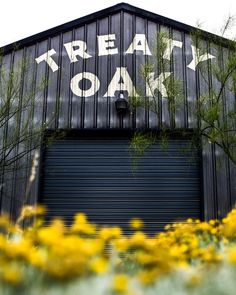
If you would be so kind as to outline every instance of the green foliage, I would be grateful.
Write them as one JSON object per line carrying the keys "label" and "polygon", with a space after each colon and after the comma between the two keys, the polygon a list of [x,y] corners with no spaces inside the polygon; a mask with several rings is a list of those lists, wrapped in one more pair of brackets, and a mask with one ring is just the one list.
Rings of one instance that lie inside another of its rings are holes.
{"label": "green foliage", "polygon": [[[57,103],[55,112],[51,114],[50,119],[45,122],[41,122],[42,118],[40,117],[41,109],[43,109],[43,95],[47,86],[47,82],[45,78],[39,78],[35,81],[36,77],[32,75],[34,64],[28,57],[17,58],[11,63],[6,62],[4,55],[0,53],[0,138],[0,178],[6,173],[20,169],[28,169],[28,161],[26,161],[26,157],[30,157],[34,154],[35,150],[39,148],[44,138],[44,134],[57,115],[60,107]],[[50,137],[55,138],[55,134]]]}
{"label": "green foliage", "polygon": [[148,148],[154,144],[156,140],[156,135],[150,132],[141,132],[141,131],[135,133],[130,143],[130,149],[132,157],[132,167],[134,171],[135,169],[136,171],[138,162],[144,155],[144,154]]}
{"label": "green foliage", "polygon": [[156,133],[158,132],[150,131],[138,131],[134,133],[134,135],[131,140],[130,145],[130,150],[132,158],[132,168],[134,172],[138,167],[138,164],[141,159],[149,148],[158,141],[163,151],[166,151],[168,147],[168,140],[169,136],[165,129],[161,130],[163,131]]}
{"label": "green foliage", "polygon": [[[196,102],[188,106],[189,110],[193,115],[196,121],[196,125],[194,128],[193,143],[195,144],[200,142],[217,145],[229,158],[236,165],[236,97],[236,41],[215,37],[206,36],[200,29],[196,29],[191,35],[192,43],[196,50],[195,60],[197,61],[196,75],[200,88]],[[171,132],[176,130],[175,122],[174,118],[176,113],[185,107],[185,103],[183,82],[172,74],[165,77],[163,84],[166,89],[166,97],[162,97],[156,87],[151,96],[148,98],[141,94],[139,97],[131,98],[130,103],[132,109],[139,107],[143,107],[147,108],[155,114],[159,123],[158,130],[155,130],[155,139],[159,138],[162,140],[163,134],[167,134],[167,126],[161,123],[161,110],[162,100],[166,100],[169,114],[172,119],[171,126],[168,127]],[[141,74],[146,83],[146,87],[152,88],[153,78],[149,74],[155,72],[164,75],[170,71],[170,60],[165,57],[165,51],[168,45],[166,41],[169,36],[166,32],[161,32],[157,34],[156,43],[155,62],[151,63],[145,63],[141,69]],[[131,142],[134,158],[142,156],[147,148],[155,142],[148,130],[146,133],[136,134]],[[222,34],[232,27],[233,17],[229,17],[222,28]],[[203,61],[202,57],[205,53],[210,54],[209,47],[214,51],[214,60]],[[186,131],[182,130],[183,134]]]}

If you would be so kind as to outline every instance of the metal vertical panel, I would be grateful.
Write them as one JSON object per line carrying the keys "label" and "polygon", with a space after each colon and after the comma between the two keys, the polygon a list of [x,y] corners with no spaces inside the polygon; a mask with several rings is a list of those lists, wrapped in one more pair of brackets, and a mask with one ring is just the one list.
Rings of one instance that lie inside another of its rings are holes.
{"label": "metal vertical panel", "polygon": [[[1,73],[0,80],[1,94],[2,96],[2,91],[7,93],[7,83],[8,78],[11,66],[12,56],[11,54],[6,54],[8,55],[3,56],[1,62]],[[1,196],[1,208],[2,208],[4,200],[4,189],[5,191],[4,184],[4,166],[2,162],[0,169],[1,169],[1,184],[0,188]],[[7,126],[1,126],[0,131],[0,143],[1,151],[4,147],[5,141],[7,133]],[[0,104],[2,107],[2,102],[0,99]],[[1,157],[4,156],[2,153]]]}
{"label": "metal vertical panel", "polygon": [[[132,77],[129,71],[129,68],[126,63],[126,50],[128,49],[125,39],[127,40],[125,37],[126,31],[128,31],[125,26],[125,14],[123,11],[121,14],[120,35],[121,33],[120,47],[121,65],[121,66],[126,68],[128,73],[130,77]],[[122,117],[121,127],[124,128],[131,128],[132,124],[132,109],[130,109],[128,113],[123,116]],[[129,97],[127,97],[127,99],[134,94],[134,84],[131,90],[131,93],[129,93]]]}
{"label": "metal vertical panel", "polygon": [[[16,157],[18,153],[19,149],[19,135],[21,124],[20,125],[21,115],[22,96],[23,88],[23,81],[24,74],[22,69],[25,56],[24,50],[19,50],[14,53],[14,58],[12,66],[13,72],[13,84],[14,85],[10,86],[12,93],[11,105],[9,109],[9,118],[7,124],[7,135],[6,139],[9,143],[9,150],[11,149],[8,159]],[[14,202],[15,197],[15,193],[17,190],[17,185],[16,180],[19,161],[15,161],[10,167],[7,167],[9,176],[9,183],[6,185],[11,187],[12,191],[9,195],[12,195],[12,205]]]}
{"label": "metal vertical panel", "polygon": [[236,168],[234,164],[230,161],[229,162],[229,170],[228,175],[229,179],[230,191],[230,206],[231,208],[236,206]]}
{"label": "metal vertical panel", "polygon": [[[224,153],[222,149],[216,145],[215,148],[215,184],[217,195],[217,210],[218,210],[217,214],[218,218],[223,218],[227,213],[230,209],[231,202],[230,197],[229,181],[228,158]],[[222,71],[224,68],[223,61],[224,63],[222,48],[219,46],[213,44],[209,44],[211,45],[209,49],[210,53],[211,54],[217,57],[209,62],[211,76],[211,80],[210,82],[215,92],[219,94],[221,87],[221,83],[217,79],[214,73],[214,66],[218,66]],[[224,92],[219,102],[223,105],[220,111],[220,117],[221,123],[226,122],[226,114],[229,110],[228,111],[226,106],[227,102],[228,98],[227,99]],[[230,104],[230,101],[227,103]]]}
{"label": "metal vertical panel", "polygon": [[[181,48],[175,47],[173,51],[172,56],[173,72],[174,78],[180,86],[180,97],[175,97],[175,100],[177,104],[177,109],[175,112],[174,124],[176,128],[186,128],[186,114],[185,105],[186,99],[184,90],[185,88],[184,69],[186,65],[185,65],[183,57],[183,48]],[[174,30],[172,32],[172,39],[183,43],[183,38],[182,40],[183,35],[181,32]]]}
{"label": "metal vertical panel", "polygon": [[[229,206],[230,208],[235,207],[236,203],[236,169],[235,164],[233,164],[231,160],[227,159],[226,158],[226,163],[227,175],[224,177],[227,177],[229,189],[228,188],[228,193],[227,197],[229,200]],[[235,101],[236,99],[235,93],[229,90],[231,85],[232,88],[232,81],[229,81],[225,90],[223,94],[224,100],[224,108],[225,113],[234,112],[236,111],[235,107],[236,107]],[[225,48],[221,48],[222,54],[222,66],[224,70],[225,68],[225,63],[227,62],[230,52],[229,50]],[[235,120],[233,119],[229,119],[228,117],[228,123],[232,124],[232,127],[234,128],[236,127]]]}
{"label": "metal vertical panel", "polygon": [[[36,128],[46,122],[45,117],[47,89],[48,81],[48,74],[49,70],[47,64],[42,62],[37,65],[36,70],[35,88],[36,90],[35,96],[34,113],[34,118],[33,122],[35,127]],[[37,44],[36,52],[36,56],[39,56],[45,53],[48,49],[48,40],[47,40]],[[46,84],[44,82],[45,80]]]}
{"label": "metal vertical panel", "polygon": [[[97,28],[96,21],[92,23],[87,25],[86,28],[86,42],[89,49],[89,54],[93,56],[92,57],[85,60],[85,72],[94,73],[97,77],[96,66],[96,62],[97,46],[96,48],[97,40]],[[95,117],[96,112],[95,108],[97,96],[95,95],[89,97],[85,97],[84,100],[84,105],[83,103],[84,110],[83,127],[86,128],[94,128],[96,125],[96,115]],[[84,89],[86,90],[90,88],[90,84],[92,83],[86,79],[84,79]],[[96,83],[94,80],[94,88],[96,87]]]}
{"label": "metal vertical panel", "polygon": [[[34,59],[34,69],[31,78],[33,80],[33,84],[35,95],[33,99],[33,103],[32,107],[33,109],[31,130],[32,133],[37,132],[40,128],[44,128],[44,124],[46,124],[47,93],[48,77],[49,72],[48,65],[44,62],[37,64]],[[27,156],[27,173],[25,176],[25,185],[24,190],[30,195],[25,195],[25,194],[21,196],[21,205],[26,203],[35,203],[35,194],[33,191],[27,192],[30,174],[31,172],[32,159],[34,154],[34,149]],[[43,54],[49,50],[50,42],[49,38],[46,40],[35,44],[35,58]],[[39,136],[39,147],[41,143]]]}
{"label": "metal vertical panel", "polygon": [[[110,57],[111,59],[110,55],[104,55],[97,58],[98,76],[100,81],[102,81],[102,84],[98,93],[97,102],[97,116],[96,121],[97,119],[96,125],[98,129],[101,128],[109,128],[109,99],[105,94],[107,90],[108,86],[110,82],[110,76],[111,78],[109,63]],[[99,19],[98,26],[98,34],[101,35],[107,35],[110,33],[109,22],[109,18],[107,17],[100,20]],[[116,39],[115,41],[115,47],[119,46],[118,45]]]}
{"label": "metal vertical panel", "polygon": [[[11,89],[11,103],[9,107],[8,118],[6,125],[7,130],[5,139],[6,147],[7,145],[6,154],[8,154],[5,161],[9,161],[13,158],[17,157],[19,149],[19,137],[20,127],[21,111],[23,82],[23,75],[22,70],[24,55],[24,50],[19,50],[15,52],[13,57],[12,55],[12,75],[13,79],[12,84],[9,88]],[[15,216],[16,210],[15,204],[16,196],[17,189],[19,188],[19,183],[17,180],[19,166],[22,162],[19,160],[17,160],[12,163],[8,162],[9,164],[5,167],[4,176],[4,181],[5,189],[3,193],[6,197],[11,199],[10,204],[10,213],[12,218],[16,217]]]}
{"label": "metal vertical panel", "polygon": [[[23,79],[22,83],[21,104],[21,114],[19,128],[19,132],[26,136],[30,136],[32,134],[34,126],[33,120],[34,116],[34,110],[35,98],[33,94],[36,90],[35,87],[36,69],[35,60],[36,46],[34,45],[25,49],[23,61],[26,65],[24,72],[22,72]],[[18,147],[17,154],[20,158],[17,163],[16,177],[15,192],[15,198],[14,203],[15,207],[14,212],[15,217],[17,217],[19,213],[21,206],[27,202],[26,197],[27,199],[26,193],[28,185],[28,180],[30,172],[31,158],[31,150],[35,144],[35,139],[33,140],[29,140],[26,142],[20,140]],[[29,152],[25,153],[28,148]],[[40,143],[38,141],[38,146]]]}
{"label": "metal vertical panel", "polygon": [[[14,72],[15,80],[18,82],[14,82],[15,86],[12,86],[16,88],[16,93],[14,98],[14,102],[11,110],[10,108],[10,113],[15,113],[13,117],[8,121],[8,133],[7,137],[10,137],[15,146],[9,157],[17,157],[17,155],[20,155],[22,145],[20,141],[19,135],[21,131],[22,107],[24,97],[23,96],[23,88],[24,84],[25,72],[23,72],[23,64],[25,61],[26,56],[25,53],[25,49],[15,52],[13,68]],[[21,173],[19,173],[19,169],[23,168],[22,165],[25,165],[25,162],[20,158],[15,161],[11,167],[11,171],[8,172],[12,178],[11,180],[11,184],[7,184],[12,187],[11,200],[11,216],[14,218],[16,215],[16,199],[19,198],[18,191],[20,189],[21,185],[20,181]]]}
{"label": "metal vertical panel", "polygon": [[[25,53],[27,65],[24,81],[23,93],[23,97],[34,93],[31,98],[31,102],[29,106],[26,110],[22,110],[21,124],[22,128],[29,122],[28,130],[29,128],[29,137],[40,129],[44,121],[44,107],[46,104],[45,99],[45,95],[47,90],[46,85],[43,81],[47,80],[47,72],[45,63],[36,64],[35,58],[47,51],[48,46],[48,42],[44,41],[31,46],[27,48]],[[30,151],[22,158],[23,167],[21,167],[17,181],[19,182],[19,186],[17,190],[17,194],[16,205],[17,209],[15,218],[18,216],[22,206],[26,204],[35,204],[36,196],[35,192],[29,189],[29,179],[31,171],[32,162],[32,158],[35,152],[33,148],[35,146],[40,146],[40,139],[38,136],[38,145],[35,137],[29,141],[27,147]],[[25,150],[25,142],[19,145],[20,151]]]}
{"label": "metal vertical panel", "polygon": [[[173,118],[171,113],[169,111],[168,105],[168,101],[167,97],[162,97],[159,92],[159,97],[161,109],[161,121],[160,123],[167,128],[171,128],[172,126],[172,122]],[[167,38],[170,38],[170,28],[165,26],[160,25],[160,33],[166,34]],[[171,60],[168,64],[168,60],[165,66],[165,71],[170,72],[171,70]],[[161,74],[159,65],[157,65],[159,68],[158,76],[159,75]]]}
{"label": "metal vertical panel", "polygon": [[[134,86],[134,88],[136,88],[135,81],[134,82],[135,70],[135,56],[133,55],[127,54],[125,53],[133,40],[134,32],[133,17],[131,14],[124,12],[123,17],[123,31],[122,29],[123,35],[123,52],[124,52],[122,56],[123,62],[123,66],[125,66],[126,67],[129,74],[132,79]],[[136,110],[132,108],[130,111],[130,113],[123,118],[123,128],[135,128],[136,126],[135,118],[136,114]],[[133,93],[134,91],[136,89],[133,89]]]}
{"label": "metal vertical panel", "polygon": [[[121,128],[121,119],[117,113],[115,107],[115,102],[117,98],[117,96],[115,97],[109,97],[109,127],[112,128]],[[120,13],[113,15],[110,16],[109,21],[110,31],[116,35],[116,44],[117,44],[119,49],[120,49],[121,35],[120,36],[121,30],[120,32],[121,26],[121,15]],[[111,74],[110,78],[112,79],[116,71],[116,67],[120,67],[121,61],[121,57],[120,53],[117,55],[111,55],[110,60],[110,64]],[[119,95],[118,94],[113,88],[112,91],[115,91],[115,95]]]}
{"label": "metal vertical panel", "polygon": [[[60,85],[59,81],[60,77],[60,72],[59,70],[54,72],[50,69],[48,73],[48,84],[47,88],[46,107],[46,121],[50,129],[51,128],[57,128],[57,105],[59,102],[59,90]],[[50,46],[49,50],[53,48],[56,52],[57,53],[53,55],[53,58],[59,67],[61,67],[61,49],[62,41],[61,35],[56,36],[50,39],[49,47]]]}
{"label": "metal vertical panel", "polygon": [[230,195],[229,182],[228,160],[227,156],[225,156],[223,151],[217,146],[215,147],[216,169],[216,181],[215,185],[217,189],[217,217],[221,219],[222,218],[229,212],[231,205]]}
{"label": "metal vertical panel", "polygon": [[[81,97],[76,96],[73,92],[72,95],[72,105],[71,114],[72,112],[71,121],[71,127],[74,128],[83,128],[83,109],[84,99]],[[80,57],[78,57],[79,62],[73,63],[72,66],[72,76],[74,77],[76,74],[84,72],[85,66],[85,60]],[[83,26],[79,28],[76,28],[73,32],[74,41],[75,40],[85,40],[85,26]],[[89,55],[89,48],[87,51]]]}
{"label": "metal vertical panel", "polygon": [[[10,212],[11,201],[11,197],[10,193],[12,188],[10,183],[11,179],[9,174],[8,173],[6,168],[3,162],[3,167],[1,167],[2,174],[1,177],[1,212]],[[14,53],[10,53],[12,54],[8,54],[3,57],[2,62],[1,69],[4,70],[4,80],[6,81],[0,81],[2,82],[1,87],[4,87],[6,90],[8,86],[9,77],[11,69],[12,70],[14,59]],[[2,155],[4,159],[5,157],[5,153],[4,151],[5,149],[8,131],[8,124],[4,124],[0,129],[1,139],[1,145],[3,149],[3,153]]]}
{"label": "metal vertical panel", "polygon": [[[144,91],[145,91],[145,80],[143,76],[142,78],[141,71],[141,66],[144,65],[146,60],[145,55],[142,51],[136,50],[134,52],[135,63],[134,66],[134,70],[133,81],[136,86],[136,87],[139,92]],[[141,128],[146,125],[147,120],[146,119],[146,114],[145,107],[141,107],[143,108],[137,108],[136,113],[136,128]],[[147,27],[146,26],[146,20],[142,18],[138,17],[135,17],[134,19],[135,25],[134,23],[135,27],[134,34],[143,34],[147,35],[146,32]]]}
{"label": "metal vertical panel", "polygon": [[197,90],[196,79],[196,72],[188,68],[188,66],[193,58],[192,53],[191,47],[192,41],[189,34],[185,34],[184,42],[183,47],[184,45],[185,61],[186,66],[185,69],[185,74],[186,80],[185,82],[187,86],[186,88],[187,104],[187,128],[196,128],[197,126],[197,121],[194,112],[195,106],[196,108],[197,99],[196,88]]}
{"label": "metal vertical panel", "polygon": [[58,113],[59,111],[58,118],[58,128],[60,128],[69,129],[71,125],[71,100],[72,94],[70,89],[71,73],[71,69],[72,65],[63,45],[64,44],[70,42],[72,42],[72,31],[63,34],[60,46],[61,54],[62,58],[61,59],[61,70],[60,68],[61,73],[60,77],[58,77],[60,85],[60,89],[58,105]]}
{"label": "metal vertical panel", "polygon": [[[210,181],[206,191],[205,192],[207,198],[212,199],[212,204],[214,204],[214,213],[213,217],[218,219],[218,214],[219,210],[218,205],[217,179],[217,170],[216,147],[213,143],[209,143],[211,149],[210,151],[209,158],[209,162],[202,164],[205,165],[209,164],[208,165],[207,169],[209,174],[208,176],[209,180]],[[210,65],[211,67],[210,60],[206,62],[201,64],[196,71],[197,75],[197,94],[198,98],[202,95],[209,95],[210,88],[211,88],[213,84],[212,77],[210,74]],[[200,48],[204,48],[205,51],[209,53],[209,45],[208,41],[204,40],[205,41],[201,41]],[[211,101],[209,100],[208,104],[211,104]],[[204,122],[199,123],[204,125]],[[207,141],[206,137],[204,140]]]}
{"label": "metal vertical panel", "polygon": [[[204,187],[204,194],[206,198],[206,202],[211,202],[211,209],[206,213],[212,218],[217,218],[218,216],[217,190],[216,181],[216,166],[215,149],[215,145],[208,143],[206,138],[204,136],[203,140],[204,140],[203,144],[205,148],[206,155],[208,156],[207,160],[203,161],[203,171],[207,174],[205,179],[209,179],[209,182],[205,182]],[[196,68],[196,82],[197,90],[196,90],[198,100],[201,95],[209,95],[209,90],[212,84],[212,78],[210,74],[209,67],[210,66],[209,61],[205,63],[201,63],[201,65]],[[208,42],[204,40],[201,40],[198,46],[208,52]],[[199,122],[199,124],[204,124],[204,122]],[[200,53],[202,55],[202,49]],[[212,102],[207,102],[210,103]]]}
{"label": "metal vertical panel", "polygon": [[[157,32],[159,31],[158,26],[158,24],[153,22],[148,21],[147,28],[147,34],[148,42],[152,55],[152,56],[147,59],[148,64],[152,65],[156,65],[157,61],[156,51],[157,49]],[[149,105],[152,104],[156,104],[156,112],[153,111],[149,109],[147,127],[153,129],[158,129],[158,125],[159,119],[161,115],[160,111],[158,107],[158,100],[154,101],[154,97],[149,97],[148,100]]]}
{"label": "metal vertical panel", "polygon": [[216,201],[214,190],[215,192],[215,185],[216,185],[214,177],[214,169],[213,165],[214,155],[214,147],[210,144],[206,143],[208,144],[203,144],[202,151],[202,160],[203,180],[204,178],[203,185],[204,209],[204,218],[206,219],[217,218],[217,199]]}
{"label": "metal vertical panel", "polygon": [[[29,107],[26,112],[22,114],[22,126],[28,121],[28,133],[30,136],[34,134],[35,129],[41,128],[41,123],[35,126],[35,121],[37,100],[36,101],[37,93],[38,89],[36,88],[37,74],[37,67],[35,61],[38,52],[38,48],[37,44],[28,47],[26,52],[26,56],[29,61],[29,67],[26,69],[27,75],[25,78],[25,81],[23,91],[23,96],[28,95],[30,96],[30,101],[31,103]],[[24,192],[19,194],[19,200],[18,204],[19,206],[21,201],[21,206],[27,204],[35,204],[36,196],[35,192],[29,187],[29,179],[32,171],[32,160],[34,156],[35,152],[35,148],[40,148],[40,141],[36,142],[36,138],[34,137],[30,140],[29,145],[30,152],[25,155],[25,162],[26,168],[25,173],[22,171],[21,181]],[[20,207],[18,207],[18,211],[17,216],[19,213]],[[25,196],[22,198],[22,194]],[[30,81],[30,84],[27,83]]]}

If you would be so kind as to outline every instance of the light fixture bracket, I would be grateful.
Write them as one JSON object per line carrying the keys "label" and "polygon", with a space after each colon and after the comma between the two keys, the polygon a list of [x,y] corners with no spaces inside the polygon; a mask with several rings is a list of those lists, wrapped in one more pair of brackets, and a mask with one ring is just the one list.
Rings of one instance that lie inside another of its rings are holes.
{"label": "light fixture bracket", "polygon": [[115,101],[115,105],[117,113],[119,114],[123,114],[127,113],[128,109],[128,101],[124,98],[124,94],[122,93],[120,93],[119,98]]}

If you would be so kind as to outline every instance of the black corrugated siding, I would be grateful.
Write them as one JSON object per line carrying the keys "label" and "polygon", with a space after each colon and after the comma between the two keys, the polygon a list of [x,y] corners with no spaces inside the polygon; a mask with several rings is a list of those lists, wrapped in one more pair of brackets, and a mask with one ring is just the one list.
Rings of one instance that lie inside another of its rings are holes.
{"label": "black corrugated siding", "polygon": [[[158,129],[163,122],[171,129],[174,124],[179,128],[193,129],[197,126],[192,106],[196,103],[204,83],[199,77],[198,71],[193,71],[186,67],[192,59],[191,40],[190,33],[193,28],[125,4],[121,4],[114,7],[67,24],[22,41],[19,47],[11,45],[4,48],[6,54],[3,59],[1,66],[7,69],[12,68],[18,70],[16,61],[25,56],[29,65],[28,73],[24,78],[24,83],[19,104],[31,81],[36,92],[35,100],[32,104],[33,113],[30,133],[34,131],[34,126],[39,126],[45,122],[49,122],[56,107],[60,104],[60,110],[50,124],[50,128],[73,129],[129,129],[142,128]],[[184,98],[181,108],[174,116],[170,116],[166,106],[166,101],[159,97],[158,102],[159,108],[157,117],[152,111],[148,110],[148,104],[153,98],[147,98],[147,108],[138,108],[127,115],[119,118],[114,105],[115,98],[104,96],[111,79],[115,72],[116,67],[126,66],[137,90],[144,87],[143,79],[139,76],[141,63],[154,61],[154,57],[144,56],[138,51],[131,55],[123,54],[132,41],[135,33],[145,33],[151,50],[154,54],[156,34],[163,30],[167,31],[170,37],[183,42],[183,47],[173,50],[170,65],[175,77],[183,82]],[[236,202],[236,169],[226,156],[222,158],[222,152],[210,144],[203,146],[202,156],[204,215],[205,219],[223,217]],[[19,164],[24,163],[24,168],[12,171],[5,170],[1,180],[0,202],[1,210],[10,213],[12,217],[16,218],[24,202],[32,161],[33,152],[22,158]],[[69,87],[71,78],[78,73],[85,71],[94,72],[102,82],[100,90],[92,97],[87,98],[74,96]],[[88,59],[81,59],[75,63],[70,63],[63,44],[73,40],[84,40],[87,44],[87,52],[94,57]],[[119,55],[98,56],[96,35],[105,34],[116,34],[116,46],[119,50]],[[52,73],[46,63],[37,64],[34,59],[53,48],[58,52],[53,57],[60,68],[57,72]],[[221,52],[219,60],[222,67],[229,53],[229,49],[224,47],[224,38],[217,46],[211,42],[211,35],[204,34],[210,52]],[[224,105],[226,110],[231,111],[236,96],[226,89]],[[9,126],[5,126],[5,130],[0,130],[0,140],[2,145],[9,135]],[[37,182],[27,202],[35,203],[38,197]],[[47,81],[47,87],[42,90],[38,90],[43,78]],[[24,143],[20,143],[14,151],[15,155],[24,147]],[[19,124],[15,121],[11,123],[13,128],[19,128]],[[215,83],[207,74],[205,80],[211,83]],[[22,114],[21,122],[27,116]],[[209,68],[212,61],[208,61]]]}
{"label": "black corrugated siding", "polygon": [[44,172],[42,184],[42,197],[41,202],[46,205],[48,210],[47,218],[58,216],[63,217],[69,224],[77,211],[87,213],[90,220],[99,224],[120,225],[125,228],[130,218],[139,217],[145,221],[145,231],[152,232],[161,230],[164,225],[175,220],[182,220],[189,217],[200,218],[200,175],[199,160],[197,152],[183,151],[188,145],[188,140],[170,140],[167,149],[163,150],[159,143],[149,149],[138,165],[136,170],[132,170],[128,139],[85,139],[81,140],[60,140],[55,142],[45,151],[44,162]]}

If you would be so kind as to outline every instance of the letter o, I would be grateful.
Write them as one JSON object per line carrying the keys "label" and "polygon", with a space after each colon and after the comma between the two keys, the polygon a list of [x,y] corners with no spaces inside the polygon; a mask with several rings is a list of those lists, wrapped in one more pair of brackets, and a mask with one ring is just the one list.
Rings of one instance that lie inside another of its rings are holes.
{"label": "letter o", "polygon": [[[83,72],[76,75],[71,79],[70,87],[73,93],[78,96],[82,97],[88,97],[93,95],[99,90],[100,86],[100,82],[96,75],[92,74],[94,73],[87,72]],[[82,79],[86,79],[90,81],[91,83],[91,85],[89,89],[85,90],[83,90],[79,87],[79,83]]]}

